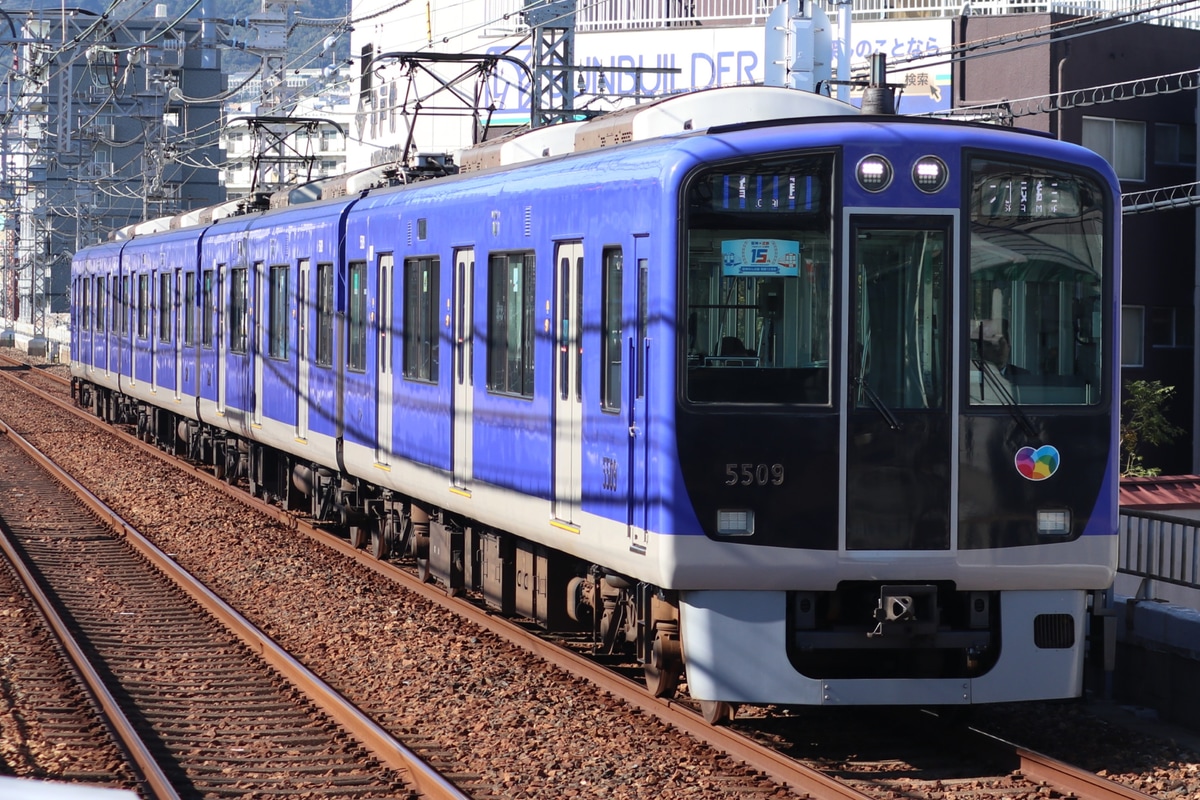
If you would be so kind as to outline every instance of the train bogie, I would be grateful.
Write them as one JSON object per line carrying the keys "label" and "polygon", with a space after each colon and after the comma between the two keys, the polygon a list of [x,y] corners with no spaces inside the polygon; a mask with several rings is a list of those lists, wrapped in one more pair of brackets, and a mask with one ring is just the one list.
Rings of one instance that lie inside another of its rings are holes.
{"label": "train bogie", "polygon": [[[682,680],[715,721],[735,702],[965,704],[1078,694],[1086,597],[1111,583],[1115,557],[1119,209],[1115,177],[1096,155],[1043,137],[965,125],[838,114],[822,99],[822,116],[703,129],[654,138],[629,121],[628,144],[546,159],[521,151],[526,162],[91,247],[74,260],[73,366],[81,399],[111,421],[140,420],[148,435],[266,496],[333,524],[375,555],[412,557],[428,580],[549,627],[593,630],[603,648],[637,656],[655,693],[670,694]],[[620,119],[574,126],[577,141],[609,142]]]}

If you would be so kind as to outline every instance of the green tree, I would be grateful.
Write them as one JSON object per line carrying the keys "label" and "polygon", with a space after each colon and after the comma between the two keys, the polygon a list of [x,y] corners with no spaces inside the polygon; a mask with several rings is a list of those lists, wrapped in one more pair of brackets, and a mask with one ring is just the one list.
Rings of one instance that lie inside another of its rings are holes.
{"label": "green tree", "polygon": [[1157,476],[1162,470],[1144,466],[1142,456],[1138,450],[1141,445],[1157,446],[1171,443],[1183,430],[1169,422],[1165,415],[1165,411],[1176,390],[1174,386],[1163,386],[1160,381],[1133,380],[1125,382],[1126,398],[1123,403],[1125,411],[1120,428],[1121,472],[1122,476]]}

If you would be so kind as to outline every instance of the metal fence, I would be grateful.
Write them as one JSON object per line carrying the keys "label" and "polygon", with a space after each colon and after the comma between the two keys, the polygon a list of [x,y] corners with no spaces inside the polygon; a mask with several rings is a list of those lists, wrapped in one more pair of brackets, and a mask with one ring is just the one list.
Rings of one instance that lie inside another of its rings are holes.
{"label": "metal fence", "polygon": [[1147,579],[1200,590],[1200,523],[1159,513],[1144,511],[1123,510],[1120,514],[1118,570],[1123,573]]}
{"label": "metal fence", "polygon": [[[909,19],[947,19],[962,15],[998,15],[1040,13],[1056,13],[1086,16],[1127,16],[1131,19],[1190,28],[1200,27],[1200,10],[1164,11],[1142,0],[852,0],[852,21],[889,21]],[[574,28],[578,32],[620,31],[705,26],[760,26],[779,3],[774,0],[579,0]],[[526,0],[485,0],[485,19],[495,21],[484,28],[485,36],[526,32],[522,14]],[[839,4],[831,0],[824,0],[824,7],[831,17],[836,15]]]}

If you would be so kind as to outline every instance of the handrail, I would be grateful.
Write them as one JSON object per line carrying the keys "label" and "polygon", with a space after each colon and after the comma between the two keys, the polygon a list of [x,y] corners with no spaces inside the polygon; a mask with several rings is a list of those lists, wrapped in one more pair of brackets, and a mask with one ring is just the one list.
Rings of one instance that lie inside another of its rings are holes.
{"label": "handrail", "polygon": [[1122,508],[1119,515],[1119,543],[1118,568],[1121,573],[1183,587],[1200,589],[1200,522],[1156,512]]}

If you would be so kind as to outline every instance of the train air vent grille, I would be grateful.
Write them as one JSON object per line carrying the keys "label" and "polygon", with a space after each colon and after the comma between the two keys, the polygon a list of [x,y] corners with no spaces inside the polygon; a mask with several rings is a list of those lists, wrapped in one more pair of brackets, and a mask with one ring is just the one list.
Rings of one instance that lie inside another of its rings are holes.
{"label": "train air vent grille", "polygon": [[1034,642],[1037,647],[1043,649],[1071,649],[1075,643],[1075,625],[1074,618],[1068,614],[1043,614],[1035,617],[1034,622]]}
{"label": "train air vent grille", "polygon": [[524,210],[524,233],[525,237],[531,237],[532,219],[532,209],[530,206],[526,206]]}

